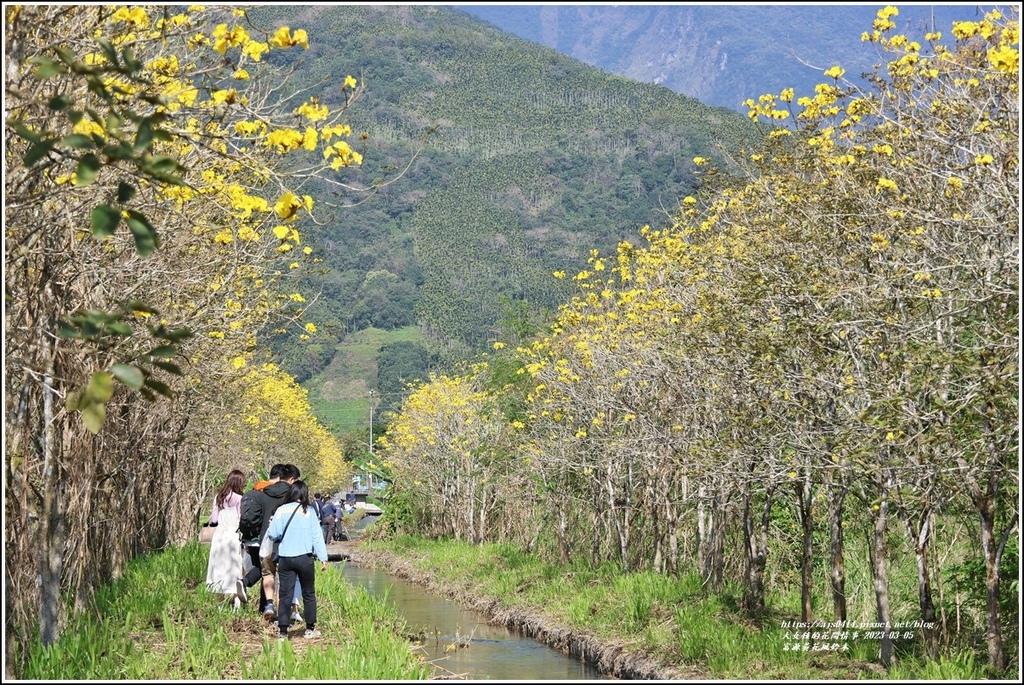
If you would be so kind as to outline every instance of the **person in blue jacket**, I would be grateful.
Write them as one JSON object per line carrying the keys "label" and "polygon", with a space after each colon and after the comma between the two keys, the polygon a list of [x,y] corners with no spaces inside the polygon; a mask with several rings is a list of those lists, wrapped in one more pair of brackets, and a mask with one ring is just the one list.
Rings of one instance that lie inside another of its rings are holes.
{"label": "person in blue jacket", "polygon": [[337,506],[332,501],[328,500],[325,502],[321,500],[322,504],[320,511],[320,522],[325,542],[331,542],[335,537],[335,526],[340,513]]}
{"label": "person in blue jacket", "polygon": [[[277,566],[279,578],[279,597],[293,597],[296,579],[301,583],[306,630],[304,638],[320,638],[322,633],[316,629],[317,608],[315,590],[315,572],[314,557],[321,561],[321,572],[328,568],[328,554],[319,519],[314,508],[310,506],[308,487],[304,481],[296,480],[290,487],[285,503],[280,506],[272,518],[268,532],[271,539],[279,541],[278,551],[280,556]],[[281,601],[278,607],[278,625],[281,639],[287,639],[291,620],[289,603]]]}

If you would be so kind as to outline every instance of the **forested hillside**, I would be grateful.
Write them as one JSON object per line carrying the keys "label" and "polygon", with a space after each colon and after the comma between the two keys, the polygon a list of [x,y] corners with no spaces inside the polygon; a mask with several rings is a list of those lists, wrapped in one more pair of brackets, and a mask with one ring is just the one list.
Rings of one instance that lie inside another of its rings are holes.
{"label": "forested hillside", "polygon": [[[682,197],[695,191],[694,156],[719,157],[719,146],[732,150],[757,130],[738,113],[709,107],[664,88],[606,74],[538,45],[508,35],[447,8],[398,6],[257,7],[251,15],[260,21],[305,26],[318,37],[307,54],[286,56],[297,69],[296,78],[328,105],[340,97],[340,79],[352,72],[366,89],[351,117],[353,131],[367,134],[361,183],[369,185],[384,172],[402,168],[424,144],[407,172],[356,208],[322,215],[317,250],[325,270],[306,281],[307,299],[320,292],[307,317],[318,323],[320,333],[304,345],[289,339],[275,347],[300,382],[323,373],[343,335],[372,326],[389,330],[422,323],[423,341],[436,357],[454,359],[483,348],[496,338],[503,319],[553,309],[567,298],[567,284],[552,277],[554,271],[578,272],[592,249],[612,249],[620,240],[635,240],[640,226],[664,224]],[[346,201],[365,199],[353,193]]]}

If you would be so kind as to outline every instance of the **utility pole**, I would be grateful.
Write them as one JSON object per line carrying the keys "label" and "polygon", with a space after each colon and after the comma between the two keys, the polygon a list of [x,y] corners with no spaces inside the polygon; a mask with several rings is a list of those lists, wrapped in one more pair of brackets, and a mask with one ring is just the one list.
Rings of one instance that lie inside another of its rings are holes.
{"label": "utility pole", "polygon": [[374,392],[372,389],[370,392],[370,456],[374,457]]}
{"label": "utility pole", "polygon": [[[369,445],[369,450],[371,461],[373,456],[373,421],[374,403],[373,405],[374,390],[369,390],[370,403],[369,401],[370,407],[369,412],[370,422]],[[368,470],[367,475],[367,485],[368,489],[372,494],[372,475]]]}

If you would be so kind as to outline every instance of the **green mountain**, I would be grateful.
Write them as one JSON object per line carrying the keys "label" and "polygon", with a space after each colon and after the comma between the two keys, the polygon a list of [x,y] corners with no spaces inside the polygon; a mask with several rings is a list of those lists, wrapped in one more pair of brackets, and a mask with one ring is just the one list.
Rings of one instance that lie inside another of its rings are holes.
{"label": "green mountain", "polygon": [[[719,157],[719,146],[730,150],[759,135],[746,118],[733,111],[709,106],[665,88],[606,73],[539,45],[514,37],[465,14],[438,6],[260,6],[249,11],[257,24],[307,29],[311,50],[298,56],[291,85],[334,107],[342,102],[341,84],[347,73],[358,77],[367,90],[347,113],[354,131],[367,133],[364,167],[355,178],[363,185],[414,160],[406,173],[361,204],[322,216],[316,245],[325,269],[307,279],[304,288],[317,298],[307,314],[320,327],[319,341],[302,345],[291,339],[274,341],[274,352],[296,379],[309,385],[314,406],[365,400],[368,388],[396,386],[396,378],[363,377],[361,384],[331,377],[346,367],[333,361],[347,337],[367,328],[419,331],[398,353],[404,363],[387,365],[411,381],[417,357],[427,366],[442,364],[487,348],[495,340],[528,331],[569,296],[571,276],[584,269],[591,250],[611,251],[620,240],[637,241],[640,226],[664,224],[681,199],[695,190],[694,156]],[[319,189],[349,203],[363,198],[326,187]],[[424,354],[412,354],[409,343],[420,345]],[[553,278],[554,271],[566,271],[568,279]]]}
{"label": "green mountain", "polygon": [[[710,104],[729,107],[745,113],[744,101],[768,93],[778,94],[783,88],[794,88],[798,96],[810,95],[826,69],[839,64],[853,81],[880,61],[879,55],[861,42],[861,33],[871,30],[877,11],[888,4],[760,4],[756,5],[679,3],[655,5],[502,5],[460,5],[457,9],[520,37],[551,47],[587,64],[643,82],[657,83]],[[917,37],[935,29],[948,34],[952,21],[976,21],[985,8],[977,5],[898,3],[897,30]]]}

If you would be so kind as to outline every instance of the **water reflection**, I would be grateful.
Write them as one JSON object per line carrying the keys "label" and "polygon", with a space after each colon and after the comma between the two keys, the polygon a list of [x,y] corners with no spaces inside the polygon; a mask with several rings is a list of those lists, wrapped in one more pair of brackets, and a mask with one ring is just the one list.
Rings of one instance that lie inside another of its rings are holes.
{"label": "water reflection", "polygon": [[423,638],[421,647],[426,658],[440,668],[444,675],[453,675],[472,680],[498,679],[514,681],[533,680],[586,680],[607,678],[593,666],[565,655],[531,638],[521,636],[501,626],[489,625],[481,613],[461,607],[449,600],[431,594],[423,587],[378,570],[358,567],[346,563],[344,573],[349,582],[366,587],[371,593],[387,596],[405,619],[411,632]]}

